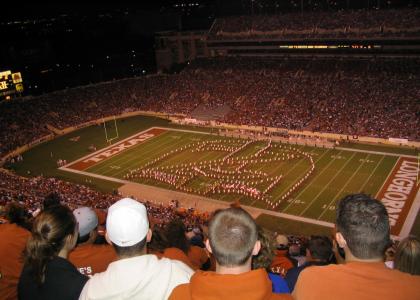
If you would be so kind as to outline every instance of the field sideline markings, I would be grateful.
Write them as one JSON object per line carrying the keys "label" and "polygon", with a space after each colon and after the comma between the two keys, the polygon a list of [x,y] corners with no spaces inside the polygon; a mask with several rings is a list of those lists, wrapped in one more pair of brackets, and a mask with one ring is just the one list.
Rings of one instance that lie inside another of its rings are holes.
{"label": "field sideline markings", "polygon": [[347,151],[357,152],[375,154],[387,156],[403,157],[412,158],[417,158],[417,156],[394,153],[391,153],[378,151],[364,150],[348,148],[340,147],[336,147],[335,149]]}
{"label": "field sideline markings", "polygon": [[319,220],[331,206],[338,198],[341,193],[344,189],[351,181],[356,174],[357,174],[360,169],[365,163],[371,154],[367,154],[367,157],[364,158],[364,160],[353,173],[352,175],[346,182],[338,192],[336,195],[330,202],[317,219]]}
{"label": "field sideline markings", "polygon": [[[300,216],[302,216],[312,205],[319,196],[327,189],[330,184],[342,171],[348,164],[353,158],[356,154],[357,153],[353,153],[351,157],[348,160],[335,174],[327,184],[325,184],[323,189],[317,194],[309,204],[299,215]],[[334,160],[330,161],[333,162]]]}
{"label": "field sideline markings", "polygon": [[[76,160],[70,162],[64,166],[62,167],[66,167],[68,166],[76,163],[86,159],[90,157],[93,157],[98,154],[104,152],[109,149],[116,146],[116,145],[121,144],[131,139],[135,136],[146,133],[151,130],[158,127],[151,127],[149,128],[144,130],[136,133],[122,140],[121,140],[114,144],[112,144],[104,148],[102,148],[94,152],[84,156]],[[100,162],[102,162],[111,158],[112,156],[110,157],[105,159]],[[155,136],[150,139],[152,139],[157,136]],[[163,129],[165,128],[161,128],[159,129]],[[94,166],[93,164],[92,168]],[[62,168],[57,168],[60,169]]]}
{"label": "field sideline markings", "polygon": [[[288,191],[297,181],[303,178],[302,176],[297,176],[297,178],[290,183],[279,196],[278,198],[273,200],[274,201],[278,202],[278,201],[284,193]],[[289,171],[283,175],[283,178],[287,178],[285,177],[292,172],[298,165],[305,161],[305,159],[303,158],[297,163],[295,163],[293,167],[289,169]],[[316,150],[314,149],[309,153],[313,154],[313,150]],[[310,169],[311,166],[309,164],[309,168],[308,166],[307,169]],[[315,162],[316,163],[320,158]],[[252,202],[251,206],[253,204]]]}
{"label": "field sideline markings", "polygon": [[418,213],[420,209],[420,189],[417,193],[413,202],[410,210],[407,215],[404,223],[402,228],[400,232],[400,237],[404,237],[408,236],[411,230],[416,219]]}
{"label": "field sideline markings", "polygon": [[[241,205],[244,209],[257,211],[263,214],[271,215],[276,217],[280,217],[291,220],[297,221],[333,228],[334,224],[329,222],[316,220],[308,218],[291,215],[287,214],[259,208],[243,205]],[[125,180],[117,179],[112,177],[104,176],[83,171],[80,171],[64,167],[61,167],[62,170],[78,174],[106,180],[119,183],[139,185],[140,186],[146,186],[146,187],[164,191],[168,191],[169,190],[164,188],[153,186],[147,185]],[[193,195],[199,199],[216,203],[220,204],[224,206],[228,206],[230,204],[228,202],[205,197],[194,194],[186,194],[189,196]],[[177,191],[170,191],[174,193],[174,197],[179,194],[181,197],[187,193]]]}
{"label": "field sideline markings", "polygon": [[[308,187],[312,185],[308,182],[305,187],[305,188],[300,191],[293,199],[282,211],[285,212],[298,198]],[[309,180],[312,182],[321,174],[328,168],[329,164],[336,160],[336,158],[334,158],[326,165],[325,165],[321,172],[316,175],[312,180]],[[315,162],[315,166],[317,162],[321,160],[321,158],[327,154],[331,149],[329,149],[326,151],[320,156],[318,158]],[[337,157],[341,152],[341,151],[335,156]]]}
{"label": "field sideline markings", "polygon": [[[283,178],[287,178],[285,177],[300,164],[304,161],[304,158],[302,158],[299,162],[295,163],[293,167],[289,169],[287,173],[283,174],[282,173]],[[279,166],[274,169],[274,173],[278,171],[277,170],[285,164],[287,164],[288,163],[284,161],[280,163]],[[260,201],[255,199],[250,204],[251,206],[255,204],[253,203],[260,203]],[[303,151],[304,147],[305,146],[299,145],[299,150]],[[315,149],[313,149],[309,152],[312,154]],[[300,177],[297,179],[296,179],[293,183],[302,178]],[[256,170],[260,170],[264,167],[261,167]],[[265,205],[266,207],[269,205],[262,204]],[[292,184],[288,186],[292,186]],[[286,190],[287,192],[287,189]]]}
{"label": "field sideline markings", "polygon": [[395,162],[388,175],[379,189],[376,193],[375,198],[377,199],[380,192],[383,188],[391,175],[393,174],[393,170],[394,170],[397,164],[400,159],[397,159]]}
{"label": "field sideline markings", "polygon": [[[128,161],[123,157],[128,154],[128,151],[132,151],[139,148],[140,144],[144,147],[146,143],[140,143],[122,152],[125,152],[123,156],[120,155],[124,153],[119,153],[116,155],[102,161],[92,166],[85,170],[87,170],[92,169],[96,167],[98,168],[93,172],[98,173],[103,173],[101,172],[107,173],[109,170],[109,165],[108,165],[110,160],[115,159],[112,163],[115,164],[119,165],[120,167],[124,167],[124,171],[125,169],[124,164]],[[158,136],[154,136],[157,138],[157,137],[161,137],[168,133],[169,132],[164,132]],[[158,140],[151,138],[148,142],[155,142]],[[120,162],[124,163],[120,166],[119,164]],[[170,141],[166,144],[168,144],[172,141]],[[148,152],[146,153],[150,152],[152,151],[146,151]]]}
{"label": "field sideline markings", "polygon": [[[149,160],[150,159],[141,159],[139,162],[137,154],[136,156],[130,157],[125,157],[123,156],[116,160],[117,161],[121,163],[121,165],[122,169],[114,173],[108,175],[116,176],[125,172],[131,169],[133,165],[132,162],[136,161],[139,163],[143,163]],[[168,142],[162,143],[159,148],[163,151],[156,151],[156,146],[154,145],[153,149],[151,149],[145,152],[146,156],[147,155],[154,152],[157,154],[163,154],[167,152],[172,148],[173,148],[174,142],[170,140],[166,141]],[[184,142],[181,138],[178,143],[175,144],[180,146],[181,148],[184,144]],[[109,172],[107,164],[100,169],[104,169],[107,170],[105,173]],[[145,146],[145,143],[142,143],[143,147]],[[114,157],[114,158],[118,158],[118,155]],[[94,171],[98,173],[99,170]],[[159,144],[162,141],[158,141]]]}
{"label": "field sideline markings", "polygon": [[381,164],[385,157],[383,154],[381,158],[374,169],[366,180],[362,187],[359,189],[359,193],[363,192],[365,187],[373,175],[376,171],[380,164]]}

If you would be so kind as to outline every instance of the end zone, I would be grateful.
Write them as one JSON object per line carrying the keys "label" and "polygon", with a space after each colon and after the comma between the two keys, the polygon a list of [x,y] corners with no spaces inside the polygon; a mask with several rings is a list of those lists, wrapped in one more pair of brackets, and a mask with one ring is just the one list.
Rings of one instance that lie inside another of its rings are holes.
{"label": "end zone", "polygon": [[384,204],[388,211],[391,230],[391,235],[402,237],[408,236],[420,207],[420,200],[419,185],[417,182],[417,177],[420,170],[416,158],[400,157],[384,184],[376,196],[376,198]]}
{"label": "end zone", "polygon": [[96,164],[114,156],[125,150],[126,150],[153,137],[157,136],[167,131],[167,130],[159,128],[151,128],[151,129],[138,133],[127,138],[113,145],[107,147],[73,162],[65,166],[65,168],[73,169],[79,171],[83,171]]}

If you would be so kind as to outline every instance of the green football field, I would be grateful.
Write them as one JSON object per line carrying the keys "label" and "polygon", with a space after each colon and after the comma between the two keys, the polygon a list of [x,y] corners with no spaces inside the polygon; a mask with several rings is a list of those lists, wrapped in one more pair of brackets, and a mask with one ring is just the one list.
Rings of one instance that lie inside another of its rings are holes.
{"label": "green football field", "polygon": [[[229,202],[238,200],[243,204],[268,209],[273,209],[266,201],[233,192],[233,188],[219,193],[205,193],[209,186],[226,183],[248,186],[261,190],[265,189],[279,176],[283,177],[267,195],[267,200],[277,205],[274,210],[293,215],[330,222],[334,220],[336,202],[345,195],[350,193],[363,192],[374,195],[378,192],[399,157],[382,154],[362,153],[346,150],[339,150],[275,143],[260,156],[260,160],[254,159],[256,153],[268,145],[268,141],[250,141],[244,140],[197,133],[169,130],[161,134],[86,169],[86,172],[172,189],[180,189],[176,185],[164,182],[156,178],[142,177],[126,178],[131,170],[148,168],[162,174],[174,174],[182,168],[190,172],[191,178],[185,185],[189,192]],[[294,159],[274,161],[273,158],[289,154],[298,153],[297,150],[312,155],[315,168],[312,174],[296,189],[288,197],[282,198],[302,177],[311,167],[310,162],[302,156]],[[208,164],[217,165],[221,171],[234,172],[235,168],[241,161],[254,161],[242,169],[244,176],[221,176],[211,179]],[[202,141],[204,146],[207,141],[215,141],[219,148],[208,148],[201,151],[195,151],[193,146]],[[231,152],[228,151],[243,147],[231,157],[233,164],[222,163],[221,159]],[[258,174],[265,172],[266,176],[250,178],[249,174]],[[203,175],[192,168],[199,166]],[[183,148],[185,149],[168,155],[167,154]],[[147,165],[154,160],[158,160],[151,166]]]}
{"label": "green football field", "polygon": [[[112,144],[117,145],[123,140],[157,126],[165,129],[164,133],[159,134],[84,169],[82,175],[58,169],[56,162],[58,158],[65,159],[70,163],[93,155],[87,148],[93,144],[101,151],[105,151],[109,145],[105,142],[103,126],[93,126],[84,128],[35,147],[24,153],[24,161],[8,166],[22,175],[39,175],[50,176],[85,184],[103,191],[115,190],[125,182],[136,182],[168,189],[177,190],[228,202],[239,200],[241,204],[298,217],[296,221],[281,219],[280,223],[283,228],[285,221],[296,224],[290,233],[299,233],[302,225],[298,218],[314,220],[314,226],[318,226],[315,221],[334,223],[336,202],[348,193],[364,192],[376,196],[399,159],[398,154],[415,156],[419,153],[415,149],[381,146],[349,144],[340,149],[333,149],[285,144],[263,140],[258,141],[220,136],[214,130],[207,128],[175,125],[166,120],[152,117],[138,116],[117,121],[119,136]],[[268,225],[275,224],[280,218],[262,213],[260,219]],[[111,121],[107,125],[109,137],[115,136],[114,128]]]}

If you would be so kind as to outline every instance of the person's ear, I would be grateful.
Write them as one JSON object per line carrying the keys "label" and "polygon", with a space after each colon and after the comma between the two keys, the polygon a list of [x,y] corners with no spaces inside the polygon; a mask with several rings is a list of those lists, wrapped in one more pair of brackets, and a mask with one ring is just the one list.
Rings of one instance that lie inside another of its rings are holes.
{"label": "person's ear", "polygon": [[253,256],[258,255],[259,252],[261,248],[261,242],[258,240],[257,240],[252,251],[252,254]]}
{"label": "person's ear", "polygon": [[146,237],[146,241],[148,244],[151,240],[152,236],[152,232],[150,228],[149,227]]}
{"label": "person's ear", "polygon": [[209,253],[212,253],[212,249],[210,245],[209,239],[208,238],[205,242],[206,249],[207,249]]}
{"label": "person's ear", "polygon": [[337,232],[335,236],[337,243],[340,248],[345,248],[347,245],[347,243],[343,236],[340,232]]}

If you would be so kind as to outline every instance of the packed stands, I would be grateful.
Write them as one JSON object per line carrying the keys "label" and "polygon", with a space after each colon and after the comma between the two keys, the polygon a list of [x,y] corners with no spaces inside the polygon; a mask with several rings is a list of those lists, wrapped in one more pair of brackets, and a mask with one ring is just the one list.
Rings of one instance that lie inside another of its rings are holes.
{"label": "packed stands", "polygon": [[420,11],[413,9],[406,9],[404,10],[363,10],[328,12],[314,12],[290,13],[275,15],[238,16],[217,19],[210,30],[210,39],[226,40],[233,39],[296,38],[312,38],[316,39],[325,38],[396,38],[420,37]]}
{"label": "packed stands", "polygon": [[196,61],[180,73],[172,75],[160,75],[110,82],[98,85],[65,90],[26,100],[19,100],[0,104],[0,157],[18,147],[50,133],[45,124],[61,129],[104,117],[139,110],[173,113],[191,114],[198,106],[214,108],[230,106],[231,110],[221,121],[239,124],[267,126],[282,128],[378,137],[394,137],[420,140],[419,129],[420,60],[416,59],[376,59],[366,60],[290,59],[281,60],[234,58],[219,58],[217,59]]}

